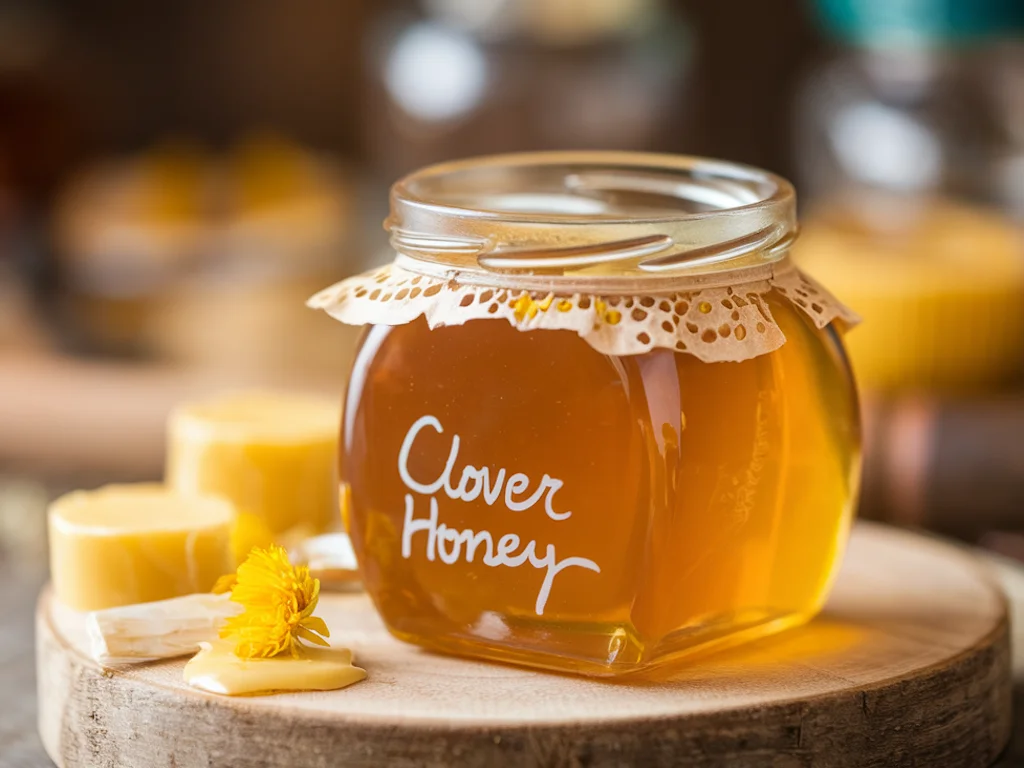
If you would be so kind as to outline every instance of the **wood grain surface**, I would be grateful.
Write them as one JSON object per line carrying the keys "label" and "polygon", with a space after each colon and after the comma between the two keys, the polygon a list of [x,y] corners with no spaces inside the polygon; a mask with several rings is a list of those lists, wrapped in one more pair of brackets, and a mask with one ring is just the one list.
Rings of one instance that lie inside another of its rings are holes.
{"label": "wood grain surface", "polygon": [[601,765],[746,766],[991,766],[1009,738],[1011,689],[1008,624],[1004,597],[974,561],[949,544],[877,526],[861,525],[855,531],[843,571],[825,614],[806,627],[676,670],[666,683],[607,683],[433,655],[395,641],[386,633],[365,596],[328,596],[322,608],[337,643],[352,646],[370,679],[344,691],[230,699],[190,690],[181,680],[182,662],[168,662],[106,672],[87,657],[81,619],[43,594],[38,611],[38,655],[41,734],[47,750],[62,768],[265,766],[595,766]]}
{"label": "wood grain surface", "polygon": [[23,564],[5,556],[0,549],[0,579],[4,585],[0,590],[0,688],[0,768],[47,768],[53,765],[44,753],[36,727],[36,702],[34,652],[31,618],[36,602],[36,597],[45,577],[45,561],[37,565]]}

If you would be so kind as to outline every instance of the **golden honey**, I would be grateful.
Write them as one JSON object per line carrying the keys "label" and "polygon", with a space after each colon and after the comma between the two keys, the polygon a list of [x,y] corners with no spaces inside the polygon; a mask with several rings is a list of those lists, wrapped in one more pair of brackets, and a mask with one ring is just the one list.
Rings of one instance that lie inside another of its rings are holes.
{"label": "golden honey", "polygon": [[[605,291],[597,298],[564,287],[581,285],[579,274],[495,278],[495,288],[465,289],[451,271],[443,284],[412,267],[398,284],[384,272],[333,296],[332,302],[421,300],[452,292],[448,322],[438,322],[437,309],[401,322],[373,322],[364,333],[348,385],[341,435],[340,471],[349,529],[365,584],[386,624],[397,637],[438,650],[591,675],[630,674],[769,634],[807,621],[821,608],[841,557],[856,492],[859,457],[858,417],[855,390],[835,323],[822,321],[826,300],[807,289],[755,263],[760,281],[731,275],[733,245],[714,269],[737,281],[734,287],[657,279],[628,294]],[[541,325],[575,323],[558,315],[586,314],[595,323],[575,330]],[[619,273],[603,268],[590,285],[612,287]],[[631,239],[625,259],[649,259]],[[478,320],[457,315],[480,306]]]}

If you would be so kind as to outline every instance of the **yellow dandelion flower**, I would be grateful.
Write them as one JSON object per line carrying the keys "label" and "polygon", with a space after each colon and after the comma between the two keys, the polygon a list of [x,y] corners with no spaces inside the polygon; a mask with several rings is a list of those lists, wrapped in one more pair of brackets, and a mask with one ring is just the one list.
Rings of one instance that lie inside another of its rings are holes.
{"label": "yellow dandelion flower", "polygon": [[534,303],[530,294],[524,291],[512,305],[516,320],[520,322],[524,320],[532,309],[535,315],[537,309],[533,308]]}
{"label": "yellow dandelion flower", "polygon": [[329,631],[323,619],[312,615],[318,604],[320,581],[311,577],[306,566],[292,566],[285,550],[276,544],[264,549],[254,548],[247,559],[238,567],[237,580],[231,589],[231,599],[244,607],[242,614],[228,618],[220,633],[222,638],[236,641],[235,654],[242,658],[267,658],[287,653],[298,657],[304,640],[319,645],[328,646]]}
{"label": "yellow dandelion flower", "polygon": [[237,582],[237,575],[233,573],[220,576],[211,590],[211,592],[218,595],[231,592]]}

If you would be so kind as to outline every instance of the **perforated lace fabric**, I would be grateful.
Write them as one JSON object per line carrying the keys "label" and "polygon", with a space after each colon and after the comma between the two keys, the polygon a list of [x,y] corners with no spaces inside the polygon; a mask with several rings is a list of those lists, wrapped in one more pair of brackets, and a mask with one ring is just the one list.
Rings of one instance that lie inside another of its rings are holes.
{"label": "perforated lace fabric", "polygon": [[494,287],[460,282],[457,272],[444,279],[427,277],[390,264],[376,270],[346,279],[314,295],[307,306],[323,310],[342,323],[354,325],[372,324],[403,325],[423,316],[431,328],[460,325],[475,319],[503,319],[519,330],[573,330],[597,351],[609,355],[638,355],[656,347],[692,354],[704,362],[742,361],[772,352],[786,341],[763,296],[774,288],[821,328],[836,319],[852,326],[858,318],[815,281],[799,271],[786,259],[774,265],[768,278],[721,287],[704,287],[647,295],[605,295],[535,291]]}

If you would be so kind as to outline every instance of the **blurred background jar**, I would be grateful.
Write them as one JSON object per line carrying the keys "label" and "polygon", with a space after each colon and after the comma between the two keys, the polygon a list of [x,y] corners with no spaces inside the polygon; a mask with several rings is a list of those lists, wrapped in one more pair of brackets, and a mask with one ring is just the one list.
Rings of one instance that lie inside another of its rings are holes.
{"label": "blurred background jar", "polygon": [[356,225],[351,174],[333,158],[273,134],[255,133],[235,145],[213,170],[207,247],[199,262],[175,281],[154,305],[154,344],[162,356],[196,368],[230,370],[235,376],[262,383],[317,383],[338,372],[338,365],[324,350],[337,351],[346,337],[305,309],[305,300],[342,272],[360,267],[353,249]]}
{"label": "blurred background jar", "polygon": [[1024,361],[1024,241],[1020,227],[1024,207],[1024,2],[1005,0],[817,0],[821,17],[837,43],[836,53],[807,80],[798,106],[797,158],[807,212],[805,229],[796,251],[799,261],[864,316],[865,323],[849,341],[860,384],[869,392],[966,393],[1002,387],[1018,378]]}
{"label": "blurred background jar", "polygon": [[185,142],[163,144],[134,156],[107,158],[77,170],[58,194],[54,217],[55,259],[61,287],[60,324],[67,345],[78,351],[126,356],[141,356],[153,352],[150,304],[177,276],[199,261],[203,246],[206,175],[206,159],[200,148]]}
{"label": "blurred background jar", "polygon": [[253,133],[225,152],[215,153],[187,140],[166,140],[136,155],[111,159],[84,168],[67,184],[58,199],[55,217],[57,256],[63,288],[63,329],[75,348],[108,354],[155,359],[200,370],[228,372],[247,381],[264,381],[297,372],[318,375],[322,348],[331,345],[333,329],[304,308],[304,300],[343,270],[352,236],[352,198],[347,175],[334,160],[274,134]]}
{"label": "blurred background jar", "polygon": [[369,35],[365,129],[368,158],[376,170],[389,181],[417,167],[447,159],[499,152],[573,148],[676,150],[687,147],[688,77],[692,54],[691,36],[675,5],[657,0],[423,0],[398,4],[380,17]]}

